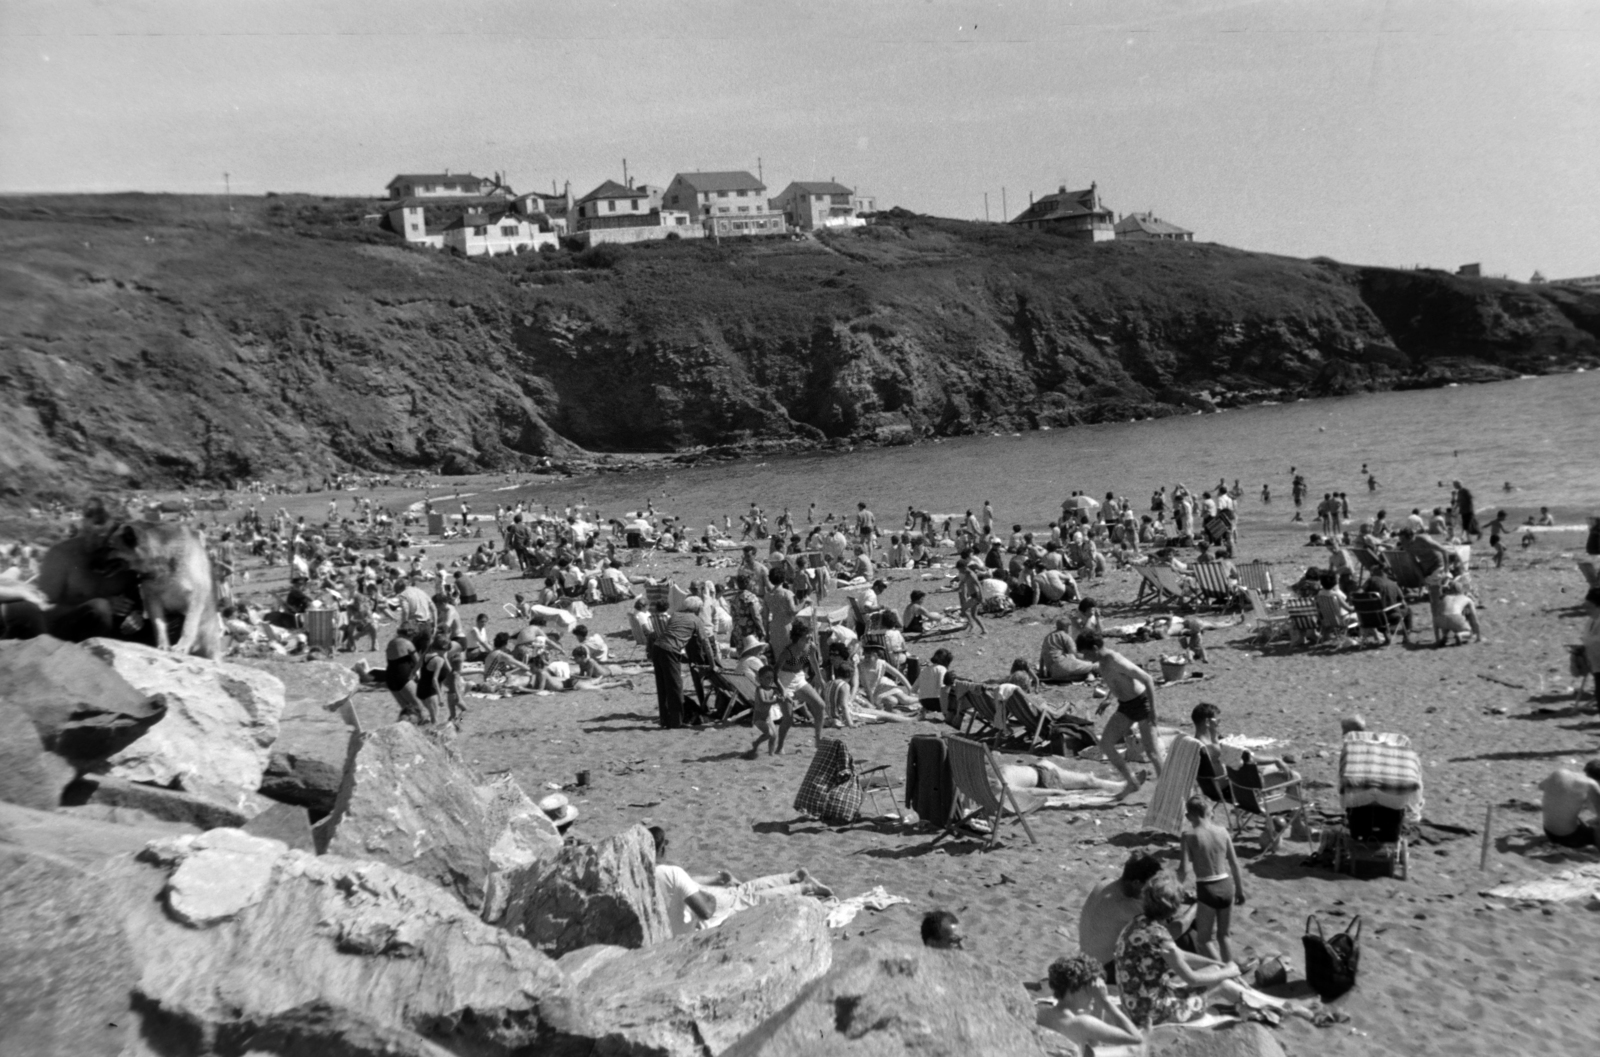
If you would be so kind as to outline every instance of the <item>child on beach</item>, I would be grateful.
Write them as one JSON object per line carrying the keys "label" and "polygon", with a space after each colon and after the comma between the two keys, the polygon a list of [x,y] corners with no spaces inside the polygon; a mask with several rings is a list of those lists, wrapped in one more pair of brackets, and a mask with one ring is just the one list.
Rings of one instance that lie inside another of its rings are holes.
{"label": "child on beach", "polygon": [[757,672],[757,694],[751,717],[752,727],[758,732],[747,757],[751,759],[758,759],[759,749],[763,742],[768,742],[768,756],[781,754],[786,737],[793,724],[793,710],[788,698],[778,686],[774,668],[764,667]]}
{"label": "child on beach", "polygon": [[1178,881],[1185,884],[1188,866],[1193,863],[1196,883],[1197,907],[1195,922],[1196,941],[1202,952],[1225,963],[1232,962],[1230,935],[1232,906],[1245,903],[1244,886],[1234,847],[1229,832],[1209,819],[1210,804],[1203,796],[1190,796],[1186,804],[1186,814],[1190,827],[1181,837]]}

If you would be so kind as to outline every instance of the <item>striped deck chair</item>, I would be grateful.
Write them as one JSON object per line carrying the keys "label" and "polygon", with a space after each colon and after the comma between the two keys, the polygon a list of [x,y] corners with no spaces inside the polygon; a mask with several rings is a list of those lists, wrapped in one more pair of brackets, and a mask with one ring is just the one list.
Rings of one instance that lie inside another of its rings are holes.
{"label": "striped deck chair", "polygon": [[1225,610],[1239,606],[1235,589],[1228,577],[1228,566],[1221,562],[1196,562],[1191,565],[1190,570],[1198,586],[1198,593],[1201,599],[1215,607]]}
{"label": "striped deck chair", "polygon": [[1029,750],[1050,745],[1050,729],[1055,720],[1071,713],[1071,706],[1066,702],[1055,703],[1032,699],[1020,689],[1004,697],[1008,730],[1013,723],[1022,727]]}
{"label": "striped deck chair", "polygon": [[979,683],[966,683],[962,709],[968,714],[963,734],[981,740],[1003,741],[1010,737],[1010,722],[1005,702],[1001,700],[997,687]]}
{"label": "striped deck chair", "polygon": [[1174,603],[1184,603],[1187,589],[1176,570],[1168,566],[1152,564],[1133,567],[1141,578],[1140,590],[1135,599],[1134,604],[1149,600],[1159,603],[1170,601]]}
{"label": "striped deck chair", "polygon": [[1377,554],[1367,548],[1358,546],[1347,548],[1349,552],[1353,555],[1366,573],[1370,574],[1384,567],[1384,560]]}
{"label": "striped deck chair", "polygon": [[1235,570],[1238,576],[1240,585],[1244,588],[1256,591],[1262,601],[1268,604],[1275,604],[1278,596],[1273,576],[1273,563],[1256,561],[1236,565]]}
{"label": "striped deck chair", "polygon": [[1425,577],[1415,557],[1408,552],[1399,550],[1384,551],[1383,558],[1393,574],[1396,585],[1405,593],[1408,600],[1426,593]]}
{"label": "striped deck chair", "polygon": [[[1029,827],[1025,816],[1043,806],[1042,802],[1024,810],[1004,781],[1002,772],[990,749],[979,742],[953,735],[946,735],[949,766],[957,796],[958,810],[952,815],[951,830],[976,817],[987,821],[989,828],[984,850],[992,849],[1008,810],[1023,828],[1032,843],[1037,844],[1038,840]],[[973,806],[963,814],[959,809],[963,800]]]}
{"label": "striped deck chair", "polygon": [[1289,634],[1291,619],[1287,613],[1272,613],[1266,607],[1257,591],[1247,587],[1245,593],[1250,605],[1250,615],[1254,622],[1254,630],[1257,641],[1262,644],[1269,642],[1281,634]]}
{"label": "striped deck chair", "polygon": [[1185,803],[1198,787],[1197,782],[1203,748],[1201,742],[1191,736],[1180,736],[1172,742],[1162,773],[1144,819],[1142,828],[1176,835],[1181,833],[1185,823]]}
{"label": "striped deck chair", "polygon": [[1319,641],[1321,632],[1316,604],[1313,599],[1292,599],[1286,602],[1284,611],[1290,622],[1291,637],[1293,645],[1298,646]]}

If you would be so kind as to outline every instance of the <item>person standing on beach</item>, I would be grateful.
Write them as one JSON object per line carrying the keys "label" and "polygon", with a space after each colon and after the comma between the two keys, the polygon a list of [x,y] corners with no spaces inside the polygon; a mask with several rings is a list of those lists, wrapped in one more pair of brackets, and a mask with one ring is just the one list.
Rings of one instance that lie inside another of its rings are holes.
{"label": "person standing on beach", "polygon": [[1117,708],[1102,732],[1100,745],[1108,761],[1135,790],[1143,783],[1143,776],[1136,777],[1129,767],[1119,745],[1130,730],[1137,726],[1147,756],[1158,778],[1162,772],[1164,763],[1156,733],[1156,702],[1154,681],[1152,677],[1121,654],[1106,647],[1103,637],[1093,630],[1078,634],[1076,642],[1080,656],[1097,664],[1101,678],[1107,685],[1109,694],[1096,711],[1097,717],[1116,700]]}
{"label": "person standing on beach", "polygon": [[982,536],[986,538],[991,534],[995,518],[993,509],[990,500],[985,500],[982,506],[979,528]]}
{"label": "person standing on beach", "polygon": [[1181,836],[1178,878],[1180,884],[1185,883],[1188,868],[1192,862],[1195,874],[1197,911],[1195,921],[1196,944],[1200,952],[1224,963],[1233,962],[1230,940],[1232,906],[1245,903],[1244,887],[1234,847],[1228,831],[1210,820],[1210,805],[1204,797],[1196,795],[1189,798],[1186,804],[1186,815],[1190,828]]}
{"label": "person standing on beach", "polygon": [[978,614],[982,598],[981,578],[974,569],[969,559],[958,560],[956,568],[958,601],[961,614],[967,621],[969,626],[975,624],[983,635],[987,636],[987,630]]}
{"label": "person standing on beach", "polygon": [[1453,484],[1455,490],[1456,508],[1459,512],[1461,530],[1464,539],[1481,539],[1482,533],[1477,521],[1473,494],[1456,479]]}

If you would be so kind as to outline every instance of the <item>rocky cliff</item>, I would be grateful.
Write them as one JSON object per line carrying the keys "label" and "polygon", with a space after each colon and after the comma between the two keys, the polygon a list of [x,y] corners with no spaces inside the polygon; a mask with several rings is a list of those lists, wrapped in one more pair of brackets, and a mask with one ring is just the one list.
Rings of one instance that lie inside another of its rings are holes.
{"label": "rocky cliff", "polygon": [[1243,402],[1497,378],[1600,364],[1600,297],[1545,287],[1273,257],[1204,244],[1081,243],[993,226],[897,215],[857,232],[808,241],[674,242],[474,261],[405,248],[371,222],[372,202],[285,197],[239,200],[130,195],[8,199],[0,210],[0,289],[10,310],[0,321],[0,488],[13,497],[112,485],[155,486],[273,475],[310,476],[332,468],[473,470],[532,468],[543,456],[583,468],[607,452],[799,448],[1164,415]]}

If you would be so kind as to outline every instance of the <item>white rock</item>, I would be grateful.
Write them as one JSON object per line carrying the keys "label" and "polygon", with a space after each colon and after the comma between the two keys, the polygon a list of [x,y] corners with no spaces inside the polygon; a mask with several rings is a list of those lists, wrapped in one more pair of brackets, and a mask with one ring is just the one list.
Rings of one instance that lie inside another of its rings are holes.
{"label": "white rock", "polygon": [[257,837],[236,829],[223,828],[161,844],[165,848],[175,848],[178,866],[169,879],[165,894],[169,911],[179,921],[194,928],[204,928],[232,918],[241,911],[260,902],[267,889],[275,863],[288,850],[284,842]]}
{"label": "white rock", "polygon": [[105,639],[91,639],[84,645],[141,693],[162,695],[168,711],[148,732],[109,758],[109,773],[133,781],[167,785],[175,781],[184,789],[222,796],[229,801],[259,788],[285,703],[283,682],[268,673],[240,665],[159,651],[145,646]]}

